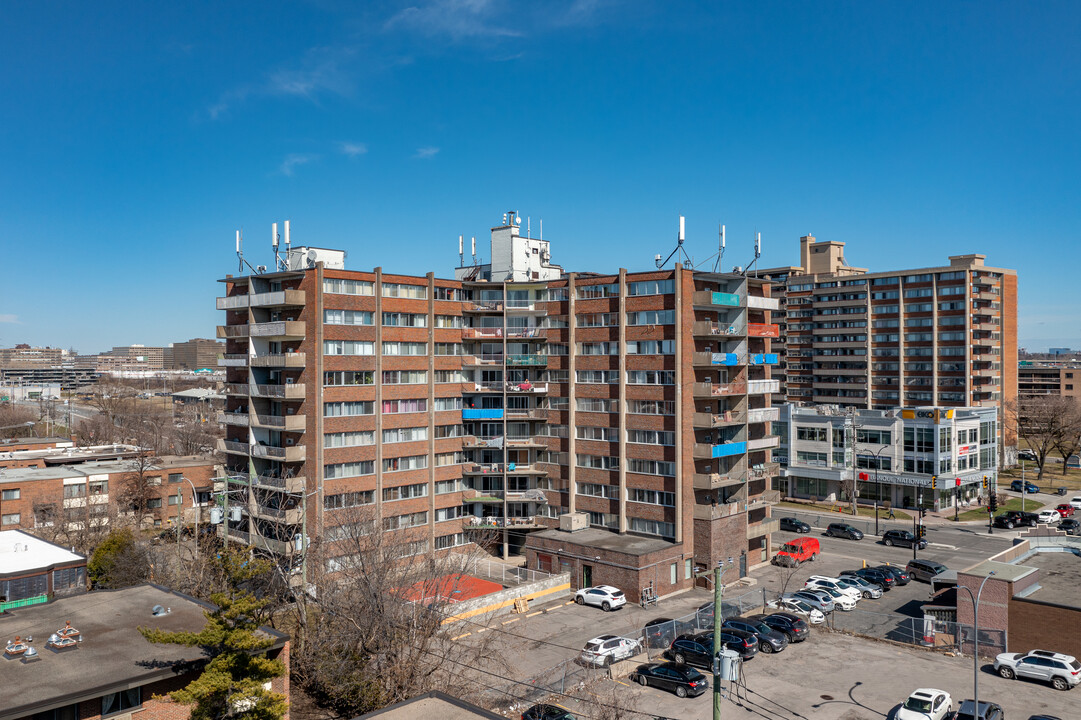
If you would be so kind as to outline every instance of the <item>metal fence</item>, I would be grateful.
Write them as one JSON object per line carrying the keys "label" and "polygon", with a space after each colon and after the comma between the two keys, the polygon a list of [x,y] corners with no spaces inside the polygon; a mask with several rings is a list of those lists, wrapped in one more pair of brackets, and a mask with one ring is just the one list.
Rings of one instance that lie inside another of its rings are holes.
{"label": "metal fence", "polygon": [[608,668],[587,665],[580,662],[576,657],[562,662],[522,681],[510,683],[491,689],[495,699],[501,703],[509,703],[514,710],[523,711],[531,705],[542,701],[555,694],[565,694],[581,697],[585,696],[584,690],[593,684],[608,677]]}
{"label": "metal fence", "polygon": [[545,572],[507,564],[481,558],[477,558],[468,565],[468,572],[477,577],[499,583],[506,587],[512,587],[550,578],[552,574]]}
{"label": "metal fence", "polygon": [[[825,624],[829,629],[870,637],[883,639],[921,647],[951,650],[964,654],[971,654],[973,649],[973,627],[969,625],[926,617],[919,618],[893,613],[880,613],[855,609],[848,612],[836,611],[829,616]],[[981,655],[990,656],[1006,651],[1005,631],[981,628],[979,634],[979,651]]]}

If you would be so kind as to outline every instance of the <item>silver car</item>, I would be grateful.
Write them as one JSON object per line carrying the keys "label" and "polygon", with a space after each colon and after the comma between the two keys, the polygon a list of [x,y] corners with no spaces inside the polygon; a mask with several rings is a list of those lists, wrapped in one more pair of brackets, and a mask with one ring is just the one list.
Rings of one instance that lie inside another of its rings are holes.
{"label": "silver car", "polygon": [[860,590],[863,597],[866,598],[877,599],[881,597],[883,593],[882,589],[879,585],[870,582],[858,576],[845,576],[838,579],[843,588],[848,582],[851,586]]}
{"label": "silver car", "polygon": [[791,594],[786,597],[792,597],[803,601],[812,607],[825,614],[832,612],[834,608],[834,600],[829,594],[817,589],[804,589]]}

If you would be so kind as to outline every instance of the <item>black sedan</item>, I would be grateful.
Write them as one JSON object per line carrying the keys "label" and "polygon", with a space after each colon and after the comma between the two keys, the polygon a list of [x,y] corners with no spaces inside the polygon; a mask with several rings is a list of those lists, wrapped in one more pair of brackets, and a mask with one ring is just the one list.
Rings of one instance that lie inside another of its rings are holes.
{"label": "black sedan", "polygon": [[891,576],[894,580],[897,586],[903,586],[908,584],[912,578],[903,568],[889,565],[884,565],[873,568],[879,571]]}
{"label": "black sedan", "polygon": [[723,628],[741,631],[747,633],[752,633],[757,637],[760,650],[764,653],[774,653],[783,651],[789,644],[786,634],[775,629],[765,623],[743,618],[733,618],[724,621]]}
{"label": "black sedan", "polygon": [[629,679],[637,682],[643,686],[652,686],[671,691],[681,698],[690,696],[694,697],[703,694],[709,687],[709,682],[699,671],[687,665],[672,662],[652,663],[640,665],[630,674]]}
{"label": "black sedan", "polygon": [[851,525],[844,523],[832,523],[827,526],[826,535],[832,537],[846,538],[852,540],[863,540],[864,533]]}
{"label": "black sedan", "polygon": [[[708,669],[712,669],[713,647],[713,632],[682,635],[674,641],[672,645],[664,654],[677,663],[684,663]],[[753,634],[729,630],[723,630],[721,636],[722,645],[739,653],[744,660],[752,658],[758,651],[758,640]]]}
{"label": "black sedan", "polygon": [[647,622],[644,627],[644,641],[647,648],[667,648],[675,638],[683,634],[694,631],[694,623],[674,620],[666,617],[659,617]]}
{"label": "black sedan", "polygon": [[807,622],[793,614],[780,612],[771,614],[761,614],[749,617],[750,621],[763,623],[778,632],[784,634],[791,643],[803,642],[809,635],[809,626]]}
{"label": "black sedan", "polygon": [[1067,518],[1058,523],[1057,528],[1069,535],[1081,535],[1081,521],[1071,518]]}
{"label": "black sedan", "polygon": [[781,517],[779,523],[780,530],[794,532],[804,534],[810,533],[811,529],[810,525],[793,517]]}
{"label": "black sedan", "polygon": [[521,720],[576,720],[575,716],[568,711],[560,707],[547,704],[539,704],[531,707],[521,715]]}
{"label": "black sedan", "polygon": [[875,568],[862,568],[854,570],[846,570],[841,572],[839,576],[857,576],[871,583],[877,584],[885,592],[891,590],[896,583],[894,576]]}
{"label": "black sedan", "polygon": [[882,542],[887,546],[898,546],[910,548],[915,544],[920,549],[925,549],[927,545],[926,539],[918,538],[908,531],[904,530],[888,530],[882,534]]}

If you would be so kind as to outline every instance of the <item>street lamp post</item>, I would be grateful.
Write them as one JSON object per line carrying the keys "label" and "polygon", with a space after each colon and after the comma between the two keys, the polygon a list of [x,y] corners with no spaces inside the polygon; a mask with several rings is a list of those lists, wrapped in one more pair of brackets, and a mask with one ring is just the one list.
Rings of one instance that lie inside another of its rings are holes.
{"label": "street lamp post", "polygon": [[978,609],[980,600],[984,586],[989,579],[997,573],[991,570],[981,583],[975,596],[967,586],[958,584],[956,589],[964,589],[968,594],[973,604],[973,610],[974,614],[973,623],[973,641],[974,645],[973,658],[973,684],[974,704],[975,710],[978,715],[979,709],[979,699],[978,684],[979,670],[978,647],[979,642],[978,629]]}
{"label": "street lamp post", "polygon": [[880,453],[891,447],[890,445],[883,445],[877,452],[871,451],[866,451],[863,455],[870,455],[874,457],[874,464],[876,489],[875,508],[875,536],[879,535],[879,504],[881,500],[881,485],[879,476],[880,460]]}
{"label": "street lamp post", "polygon": [[731,566],[734,562],[733,558],[728,558],[727,563],[719,560],[716,567],[712,570],[707,570],[695,573],[696,577],[712,575],[714,584],[713,652],[712,668],[713,672],[713,720],[721,720],[721,696],[720,691],[721,669],[718,657],[723,647],[721,629],[724,618],[722,607],[723,589],[722,578],[724,570]]}

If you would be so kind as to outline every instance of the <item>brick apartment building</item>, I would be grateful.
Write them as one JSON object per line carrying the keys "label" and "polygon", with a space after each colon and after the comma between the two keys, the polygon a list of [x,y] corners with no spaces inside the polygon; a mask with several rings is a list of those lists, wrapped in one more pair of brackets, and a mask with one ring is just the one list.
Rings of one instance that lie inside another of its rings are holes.
{"label": "brick apartment building", "polygon": [[400,533],[405,553],[438,552],[464,544],[493,542],[502,555],[525,552],[531,567],[573,570],[576,585],[618,580],[632,597],[651,582],[659,594],[691,585],[693,566],[708,566],[721,557],[739,557],[744,570],[770,557],[770,476],[774,475],[771,394],[780,391],[769,370],[779,360],[770,343],[777,334],[768,282],[738,275],[704,273],[681,267],[646,272],[568,273],[550,262],[549,242],[521,235],[512,212],[492,233],[492,262],[456,268],[454,279],[344,270],[344,252],[294,247],[278,271],[224,279],[225,295],[216,302],[227,318],[217,335],[226,339],[227,403],[222,419],[232,494],[245,498],[246,516],[230,523],[229,533],[278,554],[295,557],[306,522],[308,537],[331,548],[351,507],[368,507],[386,530]]}
{"label": "brick apartment building", "polygon": [[86,565],[87,557],[19,530],[0,530],[0,615],[9,611],[47,602],[52,599],[83,593],[88,590]]}
{"label": "brick apartment building", "polygon": [[800,238],[800,265],[762,270],[758,273],[783,284],[785,314],[777,321],[781,328],[780,346],[785,358],[781,373],[788,403],[812,402],[873,409],[924,406],[961,407],[992,406],[1002,410],[1017,394],[1017,271],[986,266],[984,254],[950,256],[947,266],[873,273],[846,263],[843,242],[819,242],[811,235]]}
{"label": "brick apartment building", "polygon": [[1081,363],[1051,363],[1023,361],[1018,364],[1018,396],[1031,396],[1046,395],[1077,398],[1081,396]]}
{"label": "brick apartment building", "polygon": [[[198,632],[206,623],[204,612],[213,606],[150,583],[117,590],[100,590],[30,607],[0,617],[0,628],[6,640],[34,638],[29,644],[36,653],[6,654],[0,665],[0,720],[94,720],[138,717],[142,720],[187,720],[191,708],[174,702],[165,695],[189,684],[198,676],[207,657],[202,649],[148,642],[138,628]],[[265,626],[259,632],[273,643],[265,654],[289,667],[290,637]],[[74,648],[55,650],[45,646],[48,638],[69,623],[79,634],[79,642]],[[289,674],[272,680],[270,690],[290,698]]]}
{"label": "brick apartment building", "polygon": [[[131,512],[117,500],[127,484],[138,475],[137,461],[131,458],[124,460],[94,461],[43,467],[6,468],[0,475],[0,530],[42,530],[58,523],[70,523],[74,529],[110,523],[116,516]],[[167,456],[142,471],[155,496],[151,498],[145,523],[153,527],[174,527],[179,516],[186,525],[208,521],[215,479],[221,476],[221,469],[212,457],[190,456]]]}
{"label": "brick apartment building", "polygon": [[190,370],[196,370],[206,368],[216,368],[219,357],[225,351],[225,343],[212,339],[196,338],[183,342],[174,343],[167,351],[171,349],[171,361],[165,365],[167,369]]}

